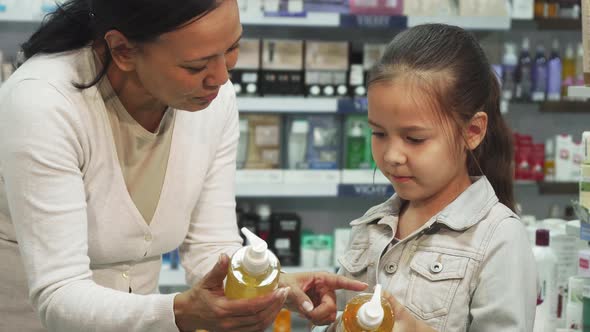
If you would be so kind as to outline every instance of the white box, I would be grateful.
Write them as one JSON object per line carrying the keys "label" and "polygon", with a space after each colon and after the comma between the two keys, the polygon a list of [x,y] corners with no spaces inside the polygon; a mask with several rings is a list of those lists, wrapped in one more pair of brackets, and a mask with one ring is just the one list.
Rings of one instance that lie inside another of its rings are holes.
{"label": "white box", "polygon": [[512,18],[517,19],[534,19],[534,0],[512,0]]}
{"label": "white box", "polygon": [[589,248],[584,250],[580,250],[578,253],[578,276],[590,278],[590,252]]}

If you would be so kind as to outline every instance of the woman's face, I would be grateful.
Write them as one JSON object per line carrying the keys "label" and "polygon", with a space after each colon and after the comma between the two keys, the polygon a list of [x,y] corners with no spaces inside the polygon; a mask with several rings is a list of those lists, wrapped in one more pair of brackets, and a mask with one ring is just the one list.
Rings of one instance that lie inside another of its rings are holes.
{"label": "woman's face", "polygon": [[160,102],[173,108],[189,111],[198,111],[207,107],[215,98],[221,86],[229,80],[228,71],[234,67],[237,61],[239,51],[238,44],[242,34],[242,27],[240,23],[238,6],[236,0],[222,0],[217,8],[200,18],[177,30],[161,35],[156,41],[142,45],[135,61],[135,70],[137,78],[147,93]]}

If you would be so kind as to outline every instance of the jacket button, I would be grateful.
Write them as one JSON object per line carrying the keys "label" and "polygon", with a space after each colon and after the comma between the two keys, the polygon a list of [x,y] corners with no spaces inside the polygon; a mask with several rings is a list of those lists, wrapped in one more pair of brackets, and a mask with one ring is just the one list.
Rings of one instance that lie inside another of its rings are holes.
{"label": "jacket button", "polygon": [[432,273],[440,273],[443,269],[443,264],[439,262],[436,262],[431,265],[430,269]]}
{"label": "jacket button", "polygon": [[393,263],[389,264],[388,264],[385,269],[388,274],[394,274],[397,270],[397,264]]}

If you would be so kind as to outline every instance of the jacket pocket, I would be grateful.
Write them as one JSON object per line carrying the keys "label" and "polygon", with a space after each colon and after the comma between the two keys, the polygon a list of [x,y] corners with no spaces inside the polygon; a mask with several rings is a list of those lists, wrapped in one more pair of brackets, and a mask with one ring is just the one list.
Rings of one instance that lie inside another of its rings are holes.
{"label": "jacket pocket", "polygon": [[410,264],[411,271],[409,288],[406,301],[408,308],[422,319],[427,320],[447,315],[459,284],[465,276],[469,259],[468,257],[464,257],[438,253],[421,251],[423,252],[416,252]]}

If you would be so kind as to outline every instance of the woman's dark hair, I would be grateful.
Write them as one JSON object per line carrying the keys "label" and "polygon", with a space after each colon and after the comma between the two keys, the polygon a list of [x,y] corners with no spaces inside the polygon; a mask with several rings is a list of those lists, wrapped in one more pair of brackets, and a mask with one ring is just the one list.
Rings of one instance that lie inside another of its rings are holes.
{"label": "woman's dark hair", "polygon": [[[485,112],[488,117],[488,124],[485,138],[475,150],[467,154],[467,168],[470,175],[484,175],[488,178],[501,202],[514,211],[513,176],[513,148],[512,135],[500,112],[500,87],[498,79],[477,40],[473,35],[458,27],[441,24],[426,24],[409,29],[396,36],[388,46],[382,58],[369,73],[368,84],[391,79],[408,74],[415,74],[426,79],[429,91],[435,91],[436,101],[445,118],[452,120],[461,130],[469,122],[477,112]],[[443,77],[437,81],[428,79],[428,76]]]}
{"label": "woman's dark hair", "polygon": [[[75,0],[70,0],[58,6],[54,12],[49,14],[35,33],[22,46],[24,54],[27,59],[38,54],[50,54],[70,51],[87,46],[93,42],[105,43],[103,37],[110,30],[118,30],[130,40],[138,43],[154,41],[158,36],[177,29],[204,15],[217,7],[219,0]],[[95,85],[104,77],[112,61],[111,52],[106,52],[106,58],[102,59],[104,65],[102,70],[93,81],[87,84],[74,84],[81,90]]]}

